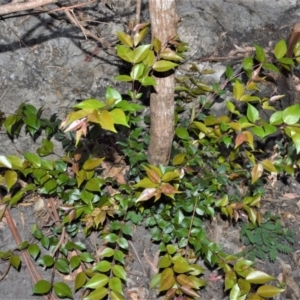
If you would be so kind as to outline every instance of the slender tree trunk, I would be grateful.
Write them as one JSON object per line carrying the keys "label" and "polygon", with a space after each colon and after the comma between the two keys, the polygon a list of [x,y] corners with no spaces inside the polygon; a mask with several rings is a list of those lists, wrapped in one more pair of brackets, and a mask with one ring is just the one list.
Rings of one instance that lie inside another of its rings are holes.
{"label": "slender tree trunk", "polygon": [[[156,165],[158,164],[167,165],[170,158],[172,143],[174,135],[174,72],[168,72],[168,73],[156,78],[157,85],[155,88],[156,92],[151,94],[150,101],[150,116],[151,120],[150,131],[150,143],[148,151],[148,159],[150,163]],[[167,40],[176,35],[178,19],[176,8],[175,0],[149,0],[149,4],[151,24],[151,28],[152,38],[157,37],[164,45]]]}

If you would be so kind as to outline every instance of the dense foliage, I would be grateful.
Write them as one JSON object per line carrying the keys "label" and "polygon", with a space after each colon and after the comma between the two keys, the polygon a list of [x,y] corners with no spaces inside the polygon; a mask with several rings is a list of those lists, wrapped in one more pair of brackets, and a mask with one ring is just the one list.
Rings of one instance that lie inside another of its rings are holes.
{"label": "dense foliage", "polygon": [[[54,220],[49,237],[37,225],[31,230],[38,243],[24,242],[15,249],[0,253],[0,258],[7,261],[18,270],[21,263],[17,251],[25,248],[37,263],[47,269],[52,268],[63,274],[70,274],[75,276],[73,291],[63,282],[38,281],[34,286],[33,293],[43,295],[53,291],[59,297],[72,299],[75,292],[82,290],[82,299],[124,299],[123,285],[126,280],[125,261],[132,235],[131,224],[143,224],[151,229],[152,240],[158,243],[161,256],[157,267],[158,271],[150,283],[151,288],[157,288],[167,299],[184,294],[188,299],[199,299],[201,288],[207,284],[202,277],[204,270],[198,263],[201,258],[214,268],[223,269],[225,280],[225,290],[231,300],[240,299],[263,299],[271,297],[283,291],[282,285],[275,278],[255,269],[254,262],[237,255],[223,251],[222,246],[211,241],[206,232],[205,221],[220,214],[233,222],[240,222],[242,239],[246,245],[256,244],[256,252],[248,251],[251,258],[263,256],[260,247],[267,248],[267,254],[271,260],[276,259],[277,251],[289,253],[289,247],[282,243],[275,246],[268,236],[270,232],[275,239],[293,241],[293,236],[270,216],[263,216],[259,210],[264,192],[262,179],[268,174],[283,172],[293,175],[294,165],[300,151],[300,105],[296,104],[283,110],[275,110],[272,102],[279,101],[282,95],[261,99],[257,93],[264,78],[262,73],[274,72],[279,73],[280,68],[290,69],[294,64],[293,60],[285,57],[286,45],[283,40],[276,44],[273,57],[268,57],[258,44],[254,56],[245,58],[239,73],[228,67],[223,84],[209,85],[201,80],[202,71],[194,64],[190,64],[190,73],[178,77],[176,129],[172,152],[172,160],[169,166],[156,166],[147,164],[148,120],[140,113],[143,109],[141,88],[155,88],[154,72],[165,72],[175,68],[181,61],[187,46],[176,37],[164,42],[154,38],[152,44],[141,44],[148,31],[148,24],[138,24],[128,33],[118,32],[120,43],[116,48],[118,56],[131,66],[130,74],[118,75],[116,80],[132,83],[128,95],[131,101],[124,100],[119,92],[108,86],[105,100],[88,99],[75,105],[74,110],[62,121],[53,116],[49,119],[43,118],[42,111],[28,104],[22,104],[14,114],[6,117],[4,125],[10,138],[17,138],[23,129],[35,140],[42,136],[41,144],[36,153],[25,153],[21,156],[0,156],[1,182],[7,193],[1,202],[1,217],[10,206],[16,205],[32,192],[46,199],[59,199],[59,220]],[[279,131],[285,139],[278,141],[278,154],[275,158],[264,154],[259,142]],[[97,231],[102,243],[96,253],[91,253],[83,243],[73,240],[82,230],[86,236]],[[227,112],[219,117],[212,115],[210,109],[215,100],[224,94],[225,89],[232,90],[232,98],[226,101]],[[53,138],[61,142],[65,153],[61,158],[55,151]],[[269,120],[261,117],[266,109],[271,112]],[[189,111],[185,105],[192,100],[196,105]],[[119,170],[115,175],[109,171],[117,165]],[[288,143],[290,151],[286,152],[283,143]],[[274,281],[274,286],[267,285],[268,281]],[[240,186],[248,186],[244,193]]]}

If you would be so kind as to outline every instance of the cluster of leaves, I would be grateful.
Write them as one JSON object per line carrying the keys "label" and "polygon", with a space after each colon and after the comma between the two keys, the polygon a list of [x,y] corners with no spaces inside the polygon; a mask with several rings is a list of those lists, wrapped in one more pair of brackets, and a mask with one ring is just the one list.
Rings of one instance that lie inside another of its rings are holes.
{"label": "cluster of leaves", "polygon": [[240,233],[242,242],[247,247],[242,253],[242,255],[246,255],[249,259],[254,260],[256,257],[264,261],[265,261],[267,256],[273,263],[276,259],[279,252],[284,254],[288,254],[292,252],[290,244],[294,244],[294,232],[289,229],[283,228],[280,219],[273,217],[272,218],[269,212],[265,217],[266,221],[262,222],[258,228],[254,227],[252,223],[246,224],[242,224]]}
{"label": "cluster of leaves", "polygon": [[[285,57],[286,47],[284,40],[276,45],[274,52],[276,63],[268,63],[263,48],[256,46],[255,58],[246,58],[243,63],[244,73],[250,78],[245,84],[231,68],[227,68],[226,84],[211,86],[191,77],[192,86],[185,83],[177,89],[183,98],[186,92],[191,98],[207,93],[218,97],[226,85],[233,87],[233,100],[225,102],[229,113],[219,118],[209,114],[210,103],[200,98],[199,109],[192,110],[190,119],[178,121],[175,132],[171,166],[154,166],[146,164],[145,149],[149,135],[136,125],[139,120],[137,113],[142,107],[135,102],[142,97],[141,87],[155,87],[154,72],[165,72],[175,68],[182,59],[182,54],[186,49],[186,44],[173,37],[163,43],[154,37],[152,44],[141,45],[149,27],[147,23],[134,26],[129,33],[117,33],[121,44],[117,46],[117,55],[132,66],[130,74],[116,76],[116,80],[131,82],[132,87],[128,94],[133,102],[124,101],[119,92],[107,87],[106,100],[88,99],[76,105],[74,110],[61,122],[53,116],[48,120],[41,116],[42,111],[23,103],[14,115],[7,117],[4,124],[10,137],[18,136],[23,127],[35,139],[44,131],[46,135],[36,153],[24,153],[22,158],[14,156],[0,156],[0,166],[4,174],[0,179],[8,194],[2,199],[2,214],[7,205],[15,205],[31,191],[48,198],[57,196],[61,201],[57,226],[51,228],[51,236],[46,237],[40,227],[33,228],[32,233],[44,249],[51,253],[42,255],[39,247],[28,244],[24,247],[39,264],[46,268],[52,268],[63,274],[75,275],[74,293],[81,290],[83,299],[88,300],[105,298],[124,299],[123,284],[126,280],[124,261],[132,231],[126,221],[139,224],[144,220],[151,231],[153,241],[158,243],[162,256],[158,266],[159,270],[151,282],[151,287],[156,287],[169,299],[176,295],[195,299],[200,297],[199,291],[206,283],[201,277],[204,270],[195,262],[202,257],[209,265],[223,270],[225,274],[225,289],[230,295],[230,299],[264,299],[280,293],[282,289],[265,284],[275,278],[252,268],[253,262],[223,253],[221,245],[214,243],[208,238],[205,227],[205,219],[213,217],[218,211],[235,222],[245,217],[253,227],[246,230],[250,243],[257,226],[264,227],[263,218],[259,210],[262,194],[261,177],[268,172],[277,174],[280,170],[293,174],[293,166],[267,158],[260,160],[256,155],[264,150],[256,148],[255,139],[264,139],[279,130],[293,143],[296,155],[300,152],[299,131],[300,108],[298,104],[273,113],[269,121],[260,116],[260,107],[264,110],[274,110],[268,103],[280,99],[282,95],[262,99],[255,94],[259,87],[258,82],[263,81],[261,70],[279,72],[279,67],[288,68],[294,64],[293,60]],[[105,161],[98,156],[102,151],[100,139],[105,131],[116,132],[119,125],[130,127],[131,131],[127,139],[119,143],[129,163],[128,181],[120,183],[114,178],[100,177]],[[41,280],[34,287],[34,294],[47,294],[53,289],[58,297],[74,298],[71,289],[62,282],[55,283]],[[72,238],[76,236],[81,228],[87,236],[94,230],[100,233],[102,245],[92,253],[81,243],[73,242]],[[61,141],[67,154],[57,159],[46,159],[45,156],[55,154],[53,137]],[[18,268],[20,263],[11,251],[9,255],[1,254],[4,260],[13,256],[11,264]],[[239,191],[242,184],[253,186],[245,196]],[[247,108],[243,113],[238,103],[244,103]]]}

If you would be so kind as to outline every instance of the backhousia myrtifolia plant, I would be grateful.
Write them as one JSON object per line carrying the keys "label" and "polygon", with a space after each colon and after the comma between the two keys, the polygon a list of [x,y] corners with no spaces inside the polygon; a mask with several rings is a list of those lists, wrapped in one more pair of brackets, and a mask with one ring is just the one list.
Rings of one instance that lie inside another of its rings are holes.
{"label": "backhousia myrtifolia plant", "polygon": [[[124,299],[123,285],[127,278],[124,264],[132,233],[130,223],[147,225],[151,230],[152,240],[158,243],[161,254],[157,273],[151,281],[150,286],[159,290],[168,299],[182,295],[190,299],[201,299],[201,289],[206,283],[201,277],[203,270],[196,262],[201,258],[213,267],[223,270],[225,275],[225,290],[231,299],[263,299],[272,297],[283,291],[283,283],[277,283],[277,287],[266,284],[276,278],[255,269],[252,261],[222,251],[222,246],[210,241],[205,230],[205,221],[220,212],[226,217],[237,222],[245,215],[253,226],[259,226],[266,221],[259,210],[263,190],[261,179],[269,173],[274,174],[281,172],[293,173],[300,149],[300,108],[298,104],[273,113],[269,120],[263,120],[260,110],[275,110],[269,103],[278,100],[281,96],[260,99],[255,93],[259,88],[258,82],[264,80],[260,71],[279,72],[279,67],[290,68],[295,62],[285,57],[287,44],[282,40],[275,46],[273,62],[269,62],[262,48],[256,45],[255,58],[249,57],[244,59],[241,74],[235,74],[231,68],[227,68],[225,81],[222,87],[208,85],[199,80],[200,72],[194,63],[191,68],[199,75],[180,77],[177,89],[183,103],[187,97],[199,98],[199,107],[192,110],[189,120],[181,118],[179,113],[185,109],[178,106],[174,143],[172,151],[172,164],[168,166],[155,166],[147,164],[146,147],[149,139],[147,130],[139,127],[141,105],[135,102],[142,97],[140,87],[155,87],[154,71],[163,73],[176,67],[186,49],[186,44],[173,37],[163,43],[154,37],[152,44],[142,44],[148,29],[148,24],[138,24],[130,33],[118,33],[120,44],[116,47],[118,56],[132,66],[130,74],[116,76],[116,80],[131,82],[131,89],[128,93],[133,102],[123,100],[119,92],[108,86],[105,100],[87,99],[76,105],[74,110],[62,122],[53,116],[49,119],[42,118],[42,111],[23,103],[16,112],[5,119],[4,125],[10,137],[18,137],[23,125],[34,140],[44,132],[42,143],[36,153],[23,153],[23,157],[11,156],[0,156],[2,171],[1,181],[8,193],[1,200],[1,218],[7,208],[19,203],[29,194],[33,193],[48,200],[59,199],[59,219],[53,222],[50,237],[38,226],[32,227],[32,233],[38,243],[24,242],[15,249],[0,253],[0,258],[19,270],[21,262],[17,252],[25,249],[38,264],[75,278],[73,290],[63,282],[40,280],[34,285],[33,294],[44,295],[53,291],[59,297],[72,298],[75,292],[81,291],[81,297],[86,300],[108,298],[115,299]],[[286,142],[293,145],[294,152],[279,152],[277,158],[257,158],[262,149],[256,149],[256,138],[263,140],[278,130],[283,132]],[[210,104],[203,95],[209,93],[212,99],[221,94],[226,86],[233,89],[233,100],[225,102],[229,113],[217,118],[210,114]],[[101,246],[91,253],[82,242],[72,240],[82,229],[87,236],[93,232],[99,233]],[[117,177],[108,173],[106,152],[113,153],[114,163],[129,165],[126,176]],[[116,144],[113,135],[106,135],[107,130],[115,134],[120,125],[130,128],[129,136]],[[66,152],[65,156],[56,158],[52,138],[60,140]],[[239,187],[242,183],[251,187],[245,196],[239,192]],[[237,108],[240,102],[246,103],[245,114]],[[245,84],[240,78],[242,72],[249,77]],[[44,254],[39,245],[49,251]]]}

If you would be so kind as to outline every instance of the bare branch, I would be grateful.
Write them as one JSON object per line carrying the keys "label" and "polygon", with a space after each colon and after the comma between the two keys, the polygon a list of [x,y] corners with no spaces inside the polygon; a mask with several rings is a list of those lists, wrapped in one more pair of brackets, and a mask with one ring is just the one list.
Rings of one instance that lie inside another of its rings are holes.
{"label": "bare branch", "polygon": [[49,4],[58,2],[58,0],[33,0],[29,2],[17,3],[19,2],[10,3],[5,5],[1,5],[0,8],[0,15],[3,15],[15,12],[23,11],[32,9],[36,8]]}

